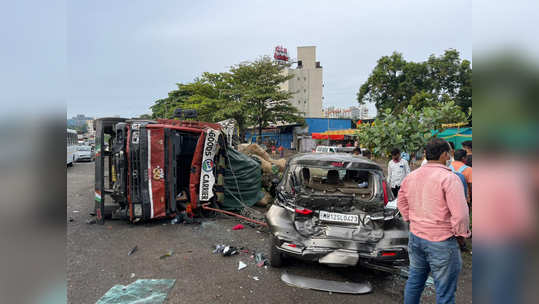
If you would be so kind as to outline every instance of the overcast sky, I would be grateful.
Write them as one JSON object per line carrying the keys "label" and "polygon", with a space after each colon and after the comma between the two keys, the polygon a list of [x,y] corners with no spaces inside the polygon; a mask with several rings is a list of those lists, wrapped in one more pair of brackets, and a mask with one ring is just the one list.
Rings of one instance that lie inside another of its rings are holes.
{"label": "overcast sky", "polygon": [[[68,1],[66,8],[62,1],[36,2],[44,7],[16,25],[38,34],[40,41],[60,42],[65,39],[65,44],[42,46],[45,52],[59,52],[53,61],[39,64],[48,69],[66,62],[68,71],[65,77],[53,68],[49,78],[67,79],[65,88],[68,118],[79,113],[98,117],[115,115],[132,116],[150,112],[149,108],[156,99],[166,97],[169,91],[175,89],[175,83],[191,81],[205,71],[220,72],[244,60],[253,60],[263,55],[271,55],[276,44],[286,46],[293,57],[297,57],[296,47],[310,45],[317,46],[317,57],[324,69],[324,106],[348,107],[356,104],[356,93],[376,64],[377,59],[394,51],[402,52],[407,60],[423,61],[432,53],[439,55],[446,49],[455,48],[461,53],[461,58],[472,59],[471,4],[470,0],[431,1],[318,1],[251,1],[135,1],[131,0],[95,1]],[[68,31],[54,34],[40,35],[40,16],[49,10],[57,13],[58,28],[65,27]],[[44,91],[56,88],[54,84],[38,86],[27,97],[43,95]],[[14,2],[7,8],[23,9]],[[26,50],[22,49],[12,53],[23,55]],[[7,19],[12,12],[4,10]]]}
{"label": "overcast sky", "polygon": [[371,71],[379,57],[399,50],[408,60],[424,60],[431,54],[440,54],[448,48],[454,48],[461,52],[462,57],[471,60],[472,43],[470,0],[458,1],[354,1],[344,5],[339,1],[321,1],[318,5],[311,1],[70,1],[67,9],[68,117],[78,113],[94,116],[118,115],[131,116],[150,112],[149,108],[156,99],[166,97],[168,92],[174,89],[177,82],[189,82],[205,71],[220,72],[237,63],[272,54],[275,45],[284,45],[295,58],[297,46],[313,45],[317,47],[317,57],[324,69],[324,106],[348,107],[356,104],[356,93]]}

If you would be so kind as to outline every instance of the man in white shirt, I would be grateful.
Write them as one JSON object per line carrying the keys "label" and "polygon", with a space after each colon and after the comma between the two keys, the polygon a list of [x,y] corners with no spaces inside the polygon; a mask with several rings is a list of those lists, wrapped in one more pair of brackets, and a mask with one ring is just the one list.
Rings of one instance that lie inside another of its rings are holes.
{"label": "man in white shirt", "polygon": [[396,197],[400,189],[401,184],[405,177],[410,173],[410,169],[407,161],[400,157],[400,151],[397,147],[391,151],[392,158],[388,164],[388,182],[395,197]]}

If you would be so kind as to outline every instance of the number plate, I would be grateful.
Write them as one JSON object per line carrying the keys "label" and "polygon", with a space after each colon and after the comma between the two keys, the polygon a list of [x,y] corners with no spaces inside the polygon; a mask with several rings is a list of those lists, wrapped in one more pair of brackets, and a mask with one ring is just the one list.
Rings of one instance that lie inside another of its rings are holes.
{"label": "number plate", "polygon": [[320,220],[330,222],[342,223],[357,224],[359,223],[359,219],[358,215],[354,215],[337,213],[323,211],[319,211],[319,216]]}

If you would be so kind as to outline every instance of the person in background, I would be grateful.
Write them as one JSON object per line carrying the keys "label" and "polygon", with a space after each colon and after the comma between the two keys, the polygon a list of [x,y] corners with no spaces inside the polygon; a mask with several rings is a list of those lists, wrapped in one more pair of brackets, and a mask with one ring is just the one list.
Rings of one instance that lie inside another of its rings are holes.
{"label": "person in background", "polygon": [[283,158],[284,156],[284,148],[281,146],[283,145],[279,146],[278,150],[280,154],[280,158]]}
{"label": "person in background", "polygon": [[[469,206],[471,198],[469,195],[469,191],[468,189],[470,188],[471,184],[469,185],[466,178],[461,172],[467,168],[466,164],[465,166],[460,166],[459,171],[455,170],[453,165],[454,161],[452,162],[448,162],[448,167],[458,176],[462,183],[466,200]],[[450,150],[461,162],[461,158],[465,157],[465,151],[461,149],[457,150],[458,151],[453,151],[452,146]],[[468,251],[468,249],[465,242],[463,238],[458,238],[457,240],[459,244],[461,251],[466,252]],[[458,166],[458,163],[454,164]]]}
{"label": "person in background", "polygon": [[410,173],[410,169],[407,161],[401,158],[400,150],[398,148],[394,148],[391,152],[391,159],[388,164],[388,182],[395,197],[397,197],[401,184],[405,177]]}
{"label": "person in background", "polygon": [[371,152],[368,150],[364,150],[362,154],[363,156],[364,157],[368,159],[371,159]]}
{"label": "person in background", "polygon": [[353,150],[353,155],[356,156],[360,156],[361,154],[361,149],[358,147]]}
{"label": "person in background", "polygon": [[276,154],[276,147],[273,143],[271,146],[271,151],[273,156],[277,155]]}
{"label": "person in background", "polygon": [[426,153],[424,148],[423,153],[423,159],[421,165],[421,166],[425,166],[423,165],[427,164]]}
{"label": "person in background", "polygon": [[404,304],[419,304],[429,273],[434,277],[436,295],[436,303],[455,303],[455,294],[462,261],[457,238],[466,238],[470,236],[469,225],[469,212],[461,182],[458,178],[446,165],[450,158],[449,154],[450,146],[444,139],[434,138],[426,146],[426,154],[427,164],[409,174],[402,182],[397,201],[397,206],[404,220],[410,222],[410,229],[408,251],[410,263],[408,280],[405,287],[404,298]]}
{"label": "person in background", "polygon": [[468,192],[467,201],[471,204],[472,182],[472,167],[470,167],[464,163],[466,159],[466,151],[462,149],[455,150],[455,159],[449,166],[450,169],[457,173],[462,174],[465,178],[467,185]]}
{"label": "person in background", "polygon": [[464,161],[467,166],[472,167],[472,141],[470,140],[466,141],[465,140],[462,144],[463,148],[466,152],[466,160]]}
{"label": "person in background", "polygon": [[407,153],[403,151],[401,153],[401,158],[407,161],[408,163],[410,160],[410,155]]}
{"label": "person in background", "polygon": [[450,157],[449,164],[454,161],[455,145],[453,142],[448,142],[450,146]]}

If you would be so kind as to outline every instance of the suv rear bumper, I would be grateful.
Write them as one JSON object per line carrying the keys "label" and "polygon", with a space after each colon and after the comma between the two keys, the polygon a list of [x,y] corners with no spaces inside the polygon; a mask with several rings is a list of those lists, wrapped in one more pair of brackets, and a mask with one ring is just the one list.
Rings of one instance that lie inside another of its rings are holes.
{"label": "suv rear bumper", "polygon": [[333,266],[352,266],[357,265],[360,259],[365,259],[374,263],[397,264],[406,264],[408,259],[407,250],[407,241],[402,238],[403,234],[407,237],[408,232],[404,230],[389,231],[385,234],[383,239],[376,243],[367,243],[351,240],[314,237],[305,237],[299,234],[295,228],[293,222],[292,214],[284,208],[279,206],[273,205],[266,214],[266,219],[272,234],[279,240],[279,245],[275,248],[285,254],[302,260],[313,261]]}

